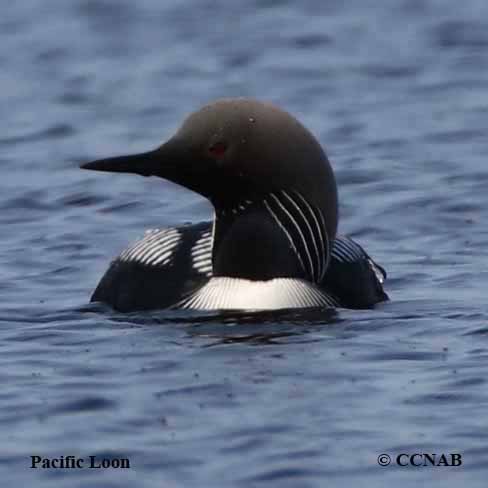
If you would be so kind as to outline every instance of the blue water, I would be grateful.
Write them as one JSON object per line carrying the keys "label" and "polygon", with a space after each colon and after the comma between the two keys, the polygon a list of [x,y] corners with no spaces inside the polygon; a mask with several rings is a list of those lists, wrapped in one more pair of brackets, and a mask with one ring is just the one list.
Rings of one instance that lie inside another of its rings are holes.
{"label": "blue water", "polygon": [[[488,253],[488,2],[481,0],[302,1],[256,0],[251,2],[124,0],[21,0],[5,6],[0,17],[0,163],[1,173],[0,224],[0,473],[2,486],[71,487],[287,487],[361,486],[376,487],[478,487],[487,486],[488,336],[486,288]],[[387,290],[393,300],[370,311],[338,311],[334,314],[294,314],[241,317],[160,312],[126,315],[88,304],[89,296],[111,259],[146,229],[211,217],[209,205],[196,195],[161,180],[80,171],[78,163],[105,156],[150,149],[171,135],[186,114],[208,101],[221,96],[251,96],[275,102],[300,118],[325,145],[338,179],[341,207],[340,231],[355,237],[388,272]],[[30,469],[31,455],[129,458],[131,469]],[[462,453],[462,467],[379,467],[378,454]]]}

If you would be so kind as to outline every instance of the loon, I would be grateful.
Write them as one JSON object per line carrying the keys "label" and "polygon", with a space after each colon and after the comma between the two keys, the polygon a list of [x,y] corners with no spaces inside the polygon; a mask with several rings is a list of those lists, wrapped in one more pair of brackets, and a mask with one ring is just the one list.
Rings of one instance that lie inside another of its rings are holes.
{"label": "loon", "polygon": [[209,310],[271,310],[316,307],[368,308],[389,298],[382,288],[387,273],[350,237],[337,235],[338,217],[338,199],[335,178],[327,156],[316,138],[292,115],[270,103],[246,98],[218,99],[189,115],[174,136],[157,148],[147,152],[98,160],[80,165],[83,169],[127,173],[164,178],[196,192],[208,199],[214,207],[214,221],[148,231],[142,239],[121,253],[111,264],[92,295],[91,301],[106,303],[116,310],[124,312],[165,308]]}

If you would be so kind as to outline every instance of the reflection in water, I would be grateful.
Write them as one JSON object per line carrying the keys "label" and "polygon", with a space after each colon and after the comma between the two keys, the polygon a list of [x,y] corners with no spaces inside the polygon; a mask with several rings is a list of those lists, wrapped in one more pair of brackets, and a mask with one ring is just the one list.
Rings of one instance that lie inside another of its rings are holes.
{"label": "reflection in water", "polygon": [[212,338],[216,341],[205,346],[209,347],[220,344],[239,343],[246,342],[252,344],[272,344],[279,343],[281,338],[304,335],[309,331],[311,326],[320,327],[339,322],[338,314],[335,310],[323,308],[310,309],[257,312],[228,312],[211,317],[195,317],[196,321],[191,319],[188,333],[192,336]]}
{"label": "reflection in water", "polygon": [[145,326],[156,325],[183,326],[190,337],[214,338],[218,341],[205,345],[209,347],[221,343],[244,342],[255,344],[272,344],[280,338],[303,335],[313,328],[326,327],[341,322],[338,310],[320,307],[307,309],[295,309],[272,311],[220,311],[170,310],[139,312],[126,314],[115,312],[105,305],[91,303],[76,310],[83,313],[97,313],[101,319],[126,326]]}

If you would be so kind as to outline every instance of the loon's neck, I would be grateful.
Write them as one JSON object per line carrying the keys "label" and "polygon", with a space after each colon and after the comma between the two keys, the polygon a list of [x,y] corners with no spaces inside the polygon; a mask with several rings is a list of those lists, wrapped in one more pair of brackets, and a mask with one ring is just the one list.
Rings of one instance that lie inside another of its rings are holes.
{"label": "loon's neck", "polygon": [[259,281],[282,277],[297,278],[303,279],[316,283],[320,282],[327,268],[330,251],[324,216],[321,210],[309,203],[303,195],[295,191],[278,191],[260,196],[236,201],[225,205],[216,206],[213,232],[214,236],[212,252],[213,270],[214,276],[225,276]]}

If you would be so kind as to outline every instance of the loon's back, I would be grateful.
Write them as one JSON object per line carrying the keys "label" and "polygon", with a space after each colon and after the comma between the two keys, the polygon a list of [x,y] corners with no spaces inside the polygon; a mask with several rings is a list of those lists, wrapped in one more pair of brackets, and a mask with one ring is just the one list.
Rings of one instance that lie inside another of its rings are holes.
{"label": "loon's back", "polygon": [[243,280],[212,278],[212,222],[204,222],[198,224],[148,231],[144,237],[119,255],[111,264],[93,294],[91,301],[99,301],[110,305],[115,309],[123,312],[171,307],[178,308],[226,308],[227,303],[238,303],[242,301],[218,300],[221,294],[242,295],[244,289],[255,294],[247,308],[261,308],[267,293],[271,295],[284,294],[282,302],[290,307],[275,305],[271,308],[292,308],[308,306],[322,306],[352,308],[367,308],[388,298],[381,285],[386,276],[384,270],[371,259],[359,244],[344,236],[337,237],[333,242],[329,265],[321,282],[316,285],[300,280],[276,280],[276,287],[266,286],[264,282],[256,282],[256,288],[252,288],[252,282],[242,283]]}

